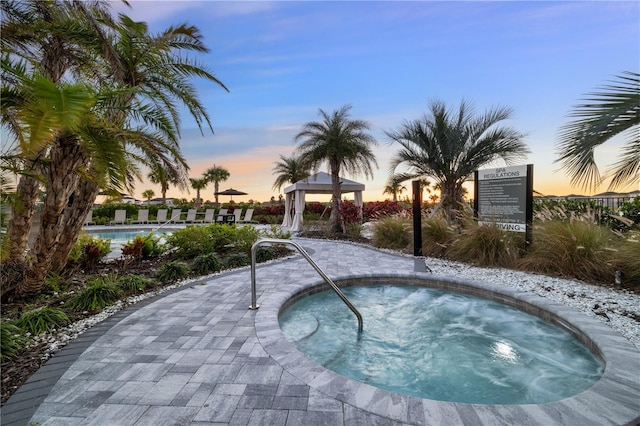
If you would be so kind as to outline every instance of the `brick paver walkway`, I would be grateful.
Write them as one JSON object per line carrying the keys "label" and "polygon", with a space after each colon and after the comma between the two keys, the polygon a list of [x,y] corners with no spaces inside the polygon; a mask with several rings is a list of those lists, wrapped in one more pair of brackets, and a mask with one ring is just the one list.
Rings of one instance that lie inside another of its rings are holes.
{"label": "brick paver walkway", "polygon": [[[126,309],[83,335],[58,353],[12,397],[2,410],[2,424],[81,425],[297,425],[510,424],[623,424],[640,414],[640,379],[621,376],[617,370],[595,386],[587,398],[571,398],[550,405],[498,406],[446,403],[398,395],[344,378],[311,362],[284,340],[277,327],[277,315],[280,304],[297,290],[322,281],[316,272],[299,256],[293,259],[261,265],[257,268],[258,310],[250,310],[250,272],[248,268],[194,283]],[[414,272],[415,260],[347,243],[299,239],[300,243],[331,278],[383,274],[422,274]],[[615,345],[614,353],[630,360],[623,368],[640,371],[639,351],[610,329],[570,310],[578,321],[586,320],[586,329],[594,329]]]}

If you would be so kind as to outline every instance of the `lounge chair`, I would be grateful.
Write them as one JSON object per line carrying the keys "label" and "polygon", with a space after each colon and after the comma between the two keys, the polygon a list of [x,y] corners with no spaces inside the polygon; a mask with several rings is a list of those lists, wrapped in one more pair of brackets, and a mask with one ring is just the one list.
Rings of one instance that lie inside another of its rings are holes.
{"label": "lounge chair", "polygon": [[161,224],[163,224],[167,222],[167,216],[168,210],[166,209],[158,209],[157,214],[156,220],[150,222]]}
{"label": "lounge chair", "polygon": [[138,215],[136,220],[131,221],[131,223],[133,223],[143,224],[149,223],[148,215],[149,217],[149,210],[147,209],[142,209],[138,210]]}
{"label": "lounge chair", "polygon": [[114,220],[109,223],[113,225],[116,224],[125,224],[128,222],[126,217],[127,215],[127,211],[125,210],[115,210],[115,213]]}
{"label": "lounge chair", "polygon": [[83,226],[90,225],[95,225],[95,222],[93,221],[92,216],[93,210],[90,210],[85,218],[85,220],[83,224]]}
{"label": "lounge chair", "polygon": [[196,218],[197,210],[195,209],[189,209],[187,213],[186,219],[185,222],[188,223],[194,223],[196,222]]}
{"label": "lounge chair", "polygon": [[253,212],[254,214],[254,210],[253,208],[249,208],[245,213],[244,218],[238,222],[243,223],[254,223],[256,222],[252,220]]}
{"label": "lounge chair", "polygon": [[205,218],[201,221],[204,223],[212,223],[214,220],[215,209],[206,209],[204,217]]}
{"label": "lounge chair", "polygon": [[172,209],[170,213],[169,222],[174,223],[183,223],[185,222],[181,219],[182,211],[181,209]]}
{"label": "lounge chair", "polygon": [[241,218],[242,213],[242,209],[240,208],[236,208],[235,210],[234,208],[233,214],[235,215],[235,219],[234,219],[236,223],[239,223]]}
{"label": "lounge chair", "polygon": [[[221,208],[218,213],[218,215],[226,215],[228,211],[229,210],[225,208]],[[222,216],[216,216],[216,222],[221,223],[225,222],[225,218]]]}

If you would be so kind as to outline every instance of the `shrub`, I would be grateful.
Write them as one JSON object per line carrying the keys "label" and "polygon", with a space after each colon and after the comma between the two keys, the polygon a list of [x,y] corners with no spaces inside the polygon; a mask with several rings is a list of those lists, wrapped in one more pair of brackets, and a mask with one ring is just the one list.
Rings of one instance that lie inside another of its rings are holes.
{"label": "shrub", "polygon": [[265,224],[276,225],[281,224],[283,220],[283,215],[279,216],[267,215],[256,215],[254,212],[253,219],[253,220],[261,224]]}
{"label": "shrub", "polygon": [[343,201],[340,205],[340,211],[345,227],[350,224],[356,224],[361,222],[360,215],[362,209],[351,201]]}
{"label": "shrub", "polygon": [[255,255],[256,257],[256,262],[259,263],[266,262],[273,259],[277,257],[277,253],[272,246],[269,247],[261,246],[256,249]]}
{"label": "shrub", "polygon": [[68,316],[61,310],[57,308],[46,307],[30,310],[22,314],[15,324],[24,330],[29,332],[33,335],[38,335],[44,332],[67,325],[70,322]]}
{"label": "shrub", "polygon": [[98,225],[98,218],[102,220],[107,224],[114,219],[115,215],[115,210],[126,210],[128,218],[134,217],[137,214],[139,207],[138,205],[130,203],[121,203],[107,202],[93,209],[93,219]]}
{"label": "shrub", "polygon": [[291,232],[287,230],[287,232],[280,227],[276,225],[272,225],[269,230],[261,230],[260,235],[265,238],[284,239],[291,239]]}
{"label": "shrub", "polygon": [[119,288],[115,285],[111,279],[103,277],[94,280],[87,283],[86,287],[71,300],[70,304],[70,308],[77,311],[90,311],[103,308],[113,303],[119,299],[121,292]]}
{"label": "shrub", "polygon": [[233,253],[226,257],[224,262],[227,268],[233,268],[242,267],[250,265],[251,261],[249,257],[246,253]]}
{"label": "shrub", "polygon": [[634,199],[629,201],[625,201],[622,205],[619,210],[622,215],[627,218],[631,220],[636,224],[640,225],[640,197],[635,197]]}
{"label": "shrub", "polygon": [[63,277],[51,271],[45,278],[45,284],[42,291],[43,294],[48,294],[59,293],[66,290],[68,288],[68,284]]}
{"label": "shrub", "polygon": [[283,216],[285,208],[284,204],[273,204],[271,205],[259,206],[255,208],[254,217],[258,215],[261,216]]}
{"label": "shrub", "polygon": [[158,272],[158,276],[161,280],[165,281],[170,282],[176,281],[184,278],[188,276],[189,272],[189,267],[186,263],[177,261],[173,261],[165,263]]}
{"label": "shrub", "polygon": [[183,229],[177,230],[167,237],[167,244],[171,247],[175,249],[175,255],[181,259],[192,259],[203,253],[215,252],[222,256],[231,253],[243,252],[249,255],[251,246],[258,240],[260,233],[256,228],[251,226],[241,226],[218,224],[213,224],[205,226],[191,226]]}
{"label": "shrub", "polygon": [[207,253],[196,257],[193,262],[191,268],[192,272],[202,275],[207,274],[212,272],[216,272],[222,269],[222,263],[218,257],[215,253]]}
{"label": "shrub", "polygon": [[81,268],[86,269],[94,269],[100,261],[110,253],[111,249],[110,244],[112,240],[94,237],[86,233],[81,233],[70,253],[69,258],[73,261],[78,262]]}
{"label": "shrub", "polygon": [[[318,214],[323,215],[327,217],[330,216],[331,210],[331,205],[329,204],[317,202],[310,202],[305,204],[305,212]],[[284,215],[284,210],[283,213]]]}
{"label": "shrub", "polygon": [[156,257],[163,253],[164,249],[160,243],[160,237],[156,237],[152,231],[147,236],[135,236],[133,240],[129,240],[126,244],[122,246],[122,257],[135,261]]}
{"label": "shrub", "polygon": [[609,229],[596,223],[578,219],[563,220],[553,219],[538,222],[534,225],[532,243],[527,254],[519,263],[522,268],[533,271],[574,277],[582,280],[600,282],[612,282],[614,275],[614,266],[606,260],[611,257],[609,247],[613,234]]}
{"label": "shrub", "polygon": [[3,360],[14,357],[26,344],[30,340],[23,336],[22,331],[20,328],[13,324],[2,322],[0,325],[0,360]]}
{"label": "shrub", "polygon": [[444,214],[437,214],[430,218],[422,218],[422,251],[424,256],[445,257],[446,253],[458,234],[457,229],[450,225]]}
{"label": "shrub", "polygon": [[615,248],[609,250],[610,261],[614,266],[615,269],[622,272],[622,283],[624,287],[632,289],[636,291],[640,290],[640,230],[623,235],[616,240]]}
{"label": "shrub", "polygon": [[383,217],[374,223],[372,239],[372,243],[375,247],[393,249],[408,249],[412,243],[412,236],[411,232],[412,226],[412,220],[406,215],[398,215],[390,217]]}
{"label": "shrub", "polygon": [[231,228],[228,225],[214,224],[203,226],[187,226],[186,228],[175,230],[166,240],[168,246],[175,249],[175,255],[181,259],[191,259],[199,255],[204,252],[212,252],[231,242],[231,236],[225,228]]}
{"label": "shrub", "polygon": [[519,244],[524,244],[524,238],[520,239],[516,234],[503,231],[494,224],[486,224],[482,225],[475,223],[467,223],[465,228],[459,237],[455,240],[447,251],[448,255],[451,259],[482,266],[514,267],[518,259],[520,250]]}
{"label": "shrub", "polygon": [[365,221],[380,219],[384,217],[396,215],[396,214],[407,211],[407,210],[398,203],[392,201],[386,200],[382,202],[369,202],[364,204],[363,211],[363,217]]}
{"label": "shrub", "polygon": [[232,230],[233,234],[233,243],[227,246],[227,247],[231,253],[243,253],[248,257],[250,254],[251,248],[255,242],[257,242],[260,236],[260,231],[256,228],[252,226],[246,226],[236,227],[234,226]]}
{"label": "shrub", "polygon": [[142,275],[130,274],[120,277],[117,281],[117,285],[120,289],[126,293],[132,293],[143,292],[147,288],[153,286],[154,282],[152,279]]}
{"label": "shrub", "polygon": [[594,222],[608,227],[615,230],[622,231],[628,230],[632,222],[631,220],[617,215],[608,207],[601,204],[594,200],[577,200],[573,199],[557,200],[538,199],[534,204],[534,215],[539,218],[546,219],[556,218],[563,219],[574,218]]}
{"label": "shrub", "polygon": [[362,237],[362,233],[363,227],[361,224],[357,223],[346,223],[345,228],[346,232],[345,233],[348,238],[352,240],[358,240]]}

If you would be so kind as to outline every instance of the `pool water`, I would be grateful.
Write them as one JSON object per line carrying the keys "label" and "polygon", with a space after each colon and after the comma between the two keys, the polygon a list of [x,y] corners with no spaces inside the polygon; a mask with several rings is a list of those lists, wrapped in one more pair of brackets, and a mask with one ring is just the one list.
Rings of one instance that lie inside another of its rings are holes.
{"label": "pool water", "polygon": [[326,291],[303,298],[286,309],[279,318],[281,328],[286,338],[314,361],[344,376],[395,392],[436,400],[482,404],[536,404],[556,401],[582,392],[595,383],[605,370],[602,362],[587,348],[567,332],[536,317],[500,303],[462,294],[415,286],[377,285],[347,287],[342,290],[364,317],[364,332],[358,337],[356,317],[332,291]]}
{"label": "pool water", "polygon": [[[150,234],[150,230],[129,230],[125,231],[110,231],[90,232],[89,235],[103,239],[110,239],[114,243],[120,243],[122,244],[134,239],[137,236],[146,236]],[[164,237],[170,234],[170,232],[162,231],[160,232],[155,232],[154,235],[157,236]]]}

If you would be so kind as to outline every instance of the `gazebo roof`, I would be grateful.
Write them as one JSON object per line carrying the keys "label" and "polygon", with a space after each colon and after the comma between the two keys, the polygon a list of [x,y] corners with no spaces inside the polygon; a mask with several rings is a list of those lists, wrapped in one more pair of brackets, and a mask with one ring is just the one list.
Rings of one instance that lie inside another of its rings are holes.
{"label": "gazebo roof", "polygon": [[[319,172],[314,175],[310,176],[284,188],[284,192],[285,194],[299,190],[314,194],[331,194],[332,192],[331,175],[324,172]],[[366,185],[347,179],[340,177],[341,185],[341,193],[364,191]]]}

